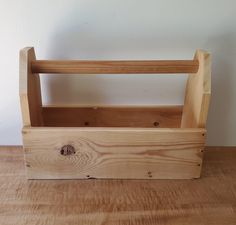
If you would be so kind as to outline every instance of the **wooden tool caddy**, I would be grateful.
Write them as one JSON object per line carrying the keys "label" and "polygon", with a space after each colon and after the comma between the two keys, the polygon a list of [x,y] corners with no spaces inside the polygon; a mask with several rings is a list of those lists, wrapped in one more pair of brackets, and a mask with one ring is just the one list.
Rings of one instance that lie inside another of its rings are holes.
{"label": "wooden tool caddy", "polygon": [[[20,50],[20,100],[24,127],[22,131],[27,175],[29,179],[75,179],[104,178],[127,179],[185,179],[196,178],[200,176],[206,133],[205,129],[211,90],[211,63],[210,55],[205,51],[197,50],[193,60],[111,61],[64,61],[36,60],[33,47]],[[179,106],[121,107],[123,106],[84,107],[66,106],[68,105],[46,106],[42,105],[39,73],[53,74],[57,73],[66,74],[112,74],[189,73],[186,88],[184,106]]]}

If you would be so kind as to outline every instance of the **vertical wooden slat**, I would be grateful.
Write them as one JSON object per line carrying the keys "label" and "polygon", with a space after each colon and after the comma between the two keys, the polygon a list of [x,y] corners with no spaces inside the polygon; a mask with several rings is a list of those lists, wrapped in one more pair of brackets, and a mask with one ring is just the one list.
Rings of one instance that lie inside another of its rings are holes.
{"label": "vertical wooden slat", "polygon": [[39,74],[32,74],[31,67],[31,61],[36,59],[34,49],[33,47],[26,47],[20,51],[20,84],[19,89],[21,108],[23,120],[23,125],[26,126],[43,126],[42,111],[42,105],[41,94],[40,81]]}
{"label": "vertical wooden slat", "polygon": [[207,117],[209,105],[211,92],[211,58],[210,54],[206,52],[201,50],[197,50],[194,59],[199,61],[199,71],[195,74],[189,74],[188,80],[186,86],[185,99],[181,124],[181,128],[194,128],[196,127],[201,128],[205,128],[206,124]]}

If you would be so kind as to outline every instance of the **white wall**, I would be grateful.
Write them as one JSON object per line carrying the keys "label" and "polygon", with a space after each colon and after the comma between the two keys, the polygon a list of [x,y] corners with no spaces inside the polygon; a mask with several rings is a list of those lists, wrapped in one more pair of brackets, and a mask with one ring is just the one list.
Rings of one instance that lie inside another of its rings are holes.
{"label": "white wall", "polygon": [[[125,0],[46,0],[20,0],[0,0],[0,138],[0,145],[10,145],[21,144],[21,135],[20,131],[22,126],[19,104],[18,89],[18,55],[19,49],[28,46],[34,46],[38,59],[60,59],[64,58],[69,59],[192,59],[195,49],[200,48],[210,51],[213,56],[213,72],[212,99],[208,123],[208,145],[236,145],[236,103],[235,99],[236,95],[236,1],[232,0]],[[181,104],[183,100],[183,89],[186,76],[167,77],[151,75],[145,76],[125,75],[97,75],[87,77],[82,75],[75,77],[46,78],[43,79],[43,92],[44,102],[94,104]]]}

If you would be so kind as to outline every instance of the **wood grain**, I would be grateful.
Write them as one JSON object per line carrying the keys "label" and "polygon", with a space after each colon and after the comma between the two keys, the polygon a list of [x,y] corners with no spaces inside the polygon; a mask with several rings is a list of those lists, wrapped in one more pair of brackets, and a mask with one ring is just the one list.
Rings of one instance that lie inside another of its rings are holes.
{"label": "wood grain", "polygon": [[199,64],[197,60],[165,60],[127,61],[98,61],[76,60],[40,60],[35,60],[31,62],[32,71],[36,73],[51,73],[74,74],[128,74],[161,73],[197,73]]}
{"label": "wood grain", "polygon": [[199,60],[199,71],[195,74],[189,74],[186,86],[185,99],[182,118],[181,127],[184,128],[189,128],[198,127],[202,128],[206,127],[206,124],[211,93],[211,58],[210,54],[202,50],[198,50],[195,55],[195,60]]}
{"label": "wood grain", "polygon": [[82,224],[87,225],[154,225],[158,224],[169,225],[235,225],[236,217],[236,148],[216,147],[206,147],[202,175],[200,179],[190,180],[96,180],[92,179],[86,180],[56,180],[52,181],[34,180],[27,180],[25,175],[24,160],[22,147],[0,147],[0,225],[66,225]]}
{"label": "wood grain", "polygon": [[[159,129],[139,128],[50,128],[23,128],[23,137],[28,178],[33,179],[48,179],[99,178],[136,179],[183,179],[196,178],[200,176],[202,157],[202,152],[204,148],[205,138],[205,129],[181,129],[176,128],[168,129],[163,128]],[[67,156],[61,154],[61,148],[66,145],[72,145],[75,149],[75,154]]]}
{"label": "wood grain", "polygon": [[[210,58],[208,54],[199,50],[193,60],[110,61],[64,61],[36,60],[33,48],[26,48],[20,51],[20,91],[22,112],[24,124],[23,137],[28,177],[32,179],[57,179],[88,178],[157,179],[183,179],[196,178],[200,176],[202,156],[205,140],[205,129],[199,129],[205,127],[206,117],[208,112],[210,84]],[[54,107],[42,107],[39,73],[82,73],[87,74],[120,73],[124,74],[129,73],[190,73],[186,89],[185,103],[183,113],[182,107],[176,106],[149,108],[116,108],[102,107],[98,108]],[[182,116],[180,130],[180,120],[181,112]]]}
{"label": "wood grain", "polygon": [[24,126],[43,126],[42,109],[42,101],[41,96],[40,81],[39,74],[35,73],[32,73],[30,65],[32,60],[35,60],[35,55],[34,48],[30,47],[29,47],[22,49],[20,52],[20,67],[19,92],[20,98],[21,108],[23,123]]}
{"label": "wood grain", "polygon": [[44,106],[42,111],[43,115],[44,126],[61,127],[139,127],[162,128],[176,128],[180,127],[181,120],[182,114],[182,106],[170,106],[148,107],[107,107],[91,107],[49,106]]}

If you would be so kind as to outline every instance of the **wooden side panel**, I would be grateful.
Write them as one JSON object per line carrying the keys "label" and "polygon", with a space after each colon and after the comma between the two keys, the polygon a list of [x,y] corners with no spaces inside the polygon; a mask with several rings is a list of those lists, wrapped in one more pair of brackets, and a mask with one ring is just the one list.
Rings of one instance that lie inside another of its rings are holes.
{"label": "wooden side panel", "polygon": [[42,111],[42,103],[41,96],[40,81],[39,74],[32,74],[31,69],[31,61],[36,59],[35,58],[34,48],[30,47],[29,47],[22,49],[20,52],[20,69],[19,90],[21,107],[23,122],[24,126],[43,126]]}
{"label": "wooden side panel", "polygon": [[[82,179],[95,178],[138,179],[183,179],[196,178],[200,176],[201,165],[202,161],[202,153],[205,141],[205,129],[174,129],[126,128],[28,128],[24,128],[23,132],[24,146],[27,170],[29,179],[73,179],[78,178]],[[68,155],[62,154],[61,148],[66,145],[73,146],[75,153]]]}
{"label": "wooden side panel", "polygon": [[188,80],[186,86],[185,100],[184,105],[181,126],[183,128],[204,128],[206,125],[208,110],[210,101],[211,89],[211,58],[210,54],[206,52],[198,49],[195,55],[195,59],[199,61],[199,71],[195,74],[189,74]]}
{"label": "wooden side panel", "polygon": [[82,107],[84,108],[76,107],[68,107],[59,106],[55,107],[43,107],[43,112],[44,126],[61,127],[148,127],[152,128],[156,127],[165,128],[179,128],[180,126],[182,114],[182,106],[143,107]]}

